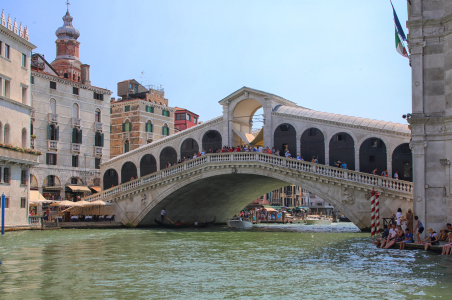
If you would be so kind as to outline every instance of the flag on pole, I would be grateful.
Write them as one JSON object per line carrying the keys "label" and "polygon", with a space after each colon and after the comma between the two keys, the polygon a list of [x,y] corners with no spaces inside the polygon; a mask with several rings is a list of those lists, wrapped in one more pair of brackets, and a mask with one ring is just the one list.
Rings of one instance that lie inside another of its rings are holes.
{"label": "flag on pole", "polygon": [[408,57],[408,53],[403,42],[408,40],[407,39],[404,32],[397,15],[393,6],[392,1],[391,2],[390,0],[393,11],[393,15],[395,26],[395,35],[396,49],[398,53],[405,57]]}

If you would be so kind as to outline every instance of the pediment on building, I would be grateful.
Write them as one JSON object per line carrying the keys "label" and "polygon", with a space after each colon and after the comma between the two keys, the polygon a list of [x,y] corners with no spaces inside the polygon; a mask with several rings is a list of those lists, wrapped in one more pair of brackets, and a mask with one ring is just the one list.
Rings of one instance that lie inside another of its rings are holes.
{"label": "pediment on building", "polygon": [[242,87],[242,88],[234,92],[218,102],[222,105],[227,104],[238,98],[246,99],[256,97],[256,96],[282,105],[291,106],[296,106],[296,103],[273,94],[258,90],[247,87]]}

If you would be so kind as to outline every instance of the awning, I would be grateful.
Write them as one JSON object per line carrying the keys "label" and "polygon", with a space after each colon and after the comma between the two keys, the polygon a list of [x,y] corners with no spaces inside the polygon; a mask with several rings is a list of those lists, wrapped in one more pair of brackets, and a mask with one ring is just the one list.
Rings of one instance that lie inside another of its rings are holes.
{"label": "awning", "polygon": [[270,207],[266,208],[263,208],[269,212],[276,211],[278,211]]}
{"label": "awning", "polygon": [[84,186],[74,186],[68,185],[66,186],[74,192],[89,192],[90,194],[91,190],[88,187]]}
{"label": "awning", "polygon": [[64,188],[61,186],[44,186],[43,189],[46,190],[61,190]]}
{"label": "awning", "polygon": [[99,193],[100,191],[101,193],[101,187],[99,186],[91,186],[90,189],[94,190],[94,191]]}
{"label": "awning", "polygon": [[46,200],[39,191],[35,190],[30,190],[30,201],[37,200]]}

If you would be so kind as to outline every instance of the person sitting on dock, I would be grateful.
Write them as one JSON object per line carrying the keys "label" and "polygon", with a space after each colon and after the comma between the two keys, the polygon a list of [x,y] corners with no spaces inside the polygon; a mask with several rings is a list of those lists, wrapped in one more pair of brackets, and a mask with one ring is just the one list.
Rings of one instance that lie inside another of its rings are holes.
{"label": "person sitting on dock", "polygon": [[451,255],[452,253],[452,232],[448,232],[447,244],[443,246],[442,256],[443,255]]}
{"label": "person sitting on dock", "polygon": [[396,226],[393,222],[392,227],[389,231],[389,234],[387,239],[382,241],[381,244],[381,249],[387,244],[391,242],[397,237],[397,235],[398,229],[397,231]]}
{"label": "person sitting on dock", "polygon": [[405,231],[405,238],[404,240],[400,242],[400,250],[404,250],[406,246],[407,243],[413,243],[413,234],[411,233],[409,228],[406,228]]}
{"label": "person sitting on dock", "polygon": [[395,238],[390,241],[386,244],[385,249],[388,249],[393,246],[396,242],[400,242],[404,240],[405,240],[405,235],[400,225],[398,225],[397,228],[397,233]]}
{"label": "person sitting on dock", "polygon": [[439,239],[435,231],[434,232],[432,228],[430,228],[426,231],[429,232],[429,237],[422,241],[423,242],[428,241],[426,240],[430,239],[430,242],[424,244],[425,248],[425,250],[428,250],[428,247],[432,245],[439,245]]}
{"label": "person sitting on dock", "polygon": [[387,239],[390,230],[389,225],[384,225],[384,232],[382,234],[381,238],[376,239],[373,243],[378,247],[380,246],[380,243]]}

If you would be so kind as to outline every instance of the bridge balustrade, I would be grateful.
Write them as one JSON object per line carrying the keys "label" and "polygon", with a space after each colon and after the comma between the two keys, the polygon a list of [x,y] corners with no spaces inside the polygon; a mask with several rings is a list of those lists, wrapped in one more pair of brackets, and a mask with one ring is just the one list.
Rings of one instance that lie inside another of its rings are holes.
{"label": "bridge balustrade", "polygon": [[341,169],[333,166],[329,166],[272,155],[261,153],[252,152],[252,153],[233,152],[231,153],[226,153],[208,154],[170,167],[129,182],[117,186],[85,198],[83,199],[90,202],[110,197],[128,190],[136,188],[182,172],[208,163],[222,162],[257,161],[309,173],[322,175],[333,178],[343,179],[348,181],[386,188],[393,190],[412,193],[414,185],[410,182],[358,172],[350,170]]}

